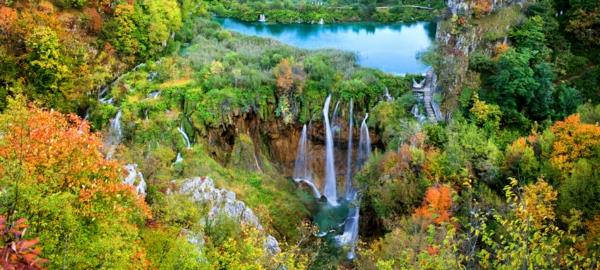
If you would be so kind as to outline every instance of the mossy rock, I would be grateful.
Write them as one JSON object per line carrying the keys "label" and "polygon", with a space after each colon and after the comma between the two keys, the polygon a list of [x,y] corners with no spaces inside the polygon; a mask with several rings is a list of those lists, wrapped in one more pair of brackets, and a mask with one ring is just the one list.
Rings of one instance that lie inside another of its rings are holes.
{"label": "mossy rock", "polygon": [[249,135],[245,134],[239,134],[236,138],[232,153],[231,153],[229,165],[235,168],[250,171],[262,171],[260,165],[259,157],[256,154],[256,150],[252,139]]}

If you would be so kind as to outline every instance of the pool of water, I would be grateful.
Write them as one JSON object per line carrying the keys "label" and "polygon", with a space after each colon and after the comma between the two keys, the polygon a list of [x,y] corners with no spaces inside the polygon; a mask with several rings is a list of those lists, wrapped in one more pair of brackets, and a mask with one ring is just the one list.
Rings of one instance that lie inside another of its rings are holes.
{"label": "pool of water", "polygon": [[323,49],[328,48],[354,52],[357,56],[359,64],[366,67],[375,68],[392,74],[423,73],[429,68],[419,60],[419,55],[430,47],[434,42],[436,25],[432,22],[420,22],[408,24],[398,23],[389,24],[373,23],[347,23],[319,25],[315,24],[272,24],[243,22],[235,19],[227,18],[215,18],[224,28],[244,34],[271,38],[296,47],[307,49]]}

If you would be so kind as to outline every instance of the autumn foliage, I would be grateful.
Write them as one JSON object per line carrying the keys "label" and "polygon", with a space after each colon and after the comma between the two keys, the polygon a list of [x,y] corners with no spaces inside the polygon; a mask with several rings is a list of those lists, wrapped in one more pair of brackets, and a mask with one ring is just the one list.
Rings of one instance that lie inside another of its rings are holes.
{"label": "autumn foliage", "polygon": [[[49,267],[54,268],[61,264],[62,253],[77,251],[82,259],[70,258],[66,265],[88,268],[96,268],[102,263],[117,268],[131,260],[144,261],[144,249],[131,243],[137,240],[137,231],[147,218],[151,217],[149,208],[142,197],[138,195],[132,186],[122,183],[122,173],[118,164],[114,161],[107,161],[99,150],[102,143],[100,137],[95,133],[90,132],[88,123],[73,115],[66,115],[13,101],[9,107],[10,112],[0,115],[0,165],[0,201],[9,203],[0,207],[0,211],[8,216],[23,217],[30,221],[29,234],[39,238],[42,245],[43,257],[49,259]],[[109,257],[98,257],[98,250],[114,254]],[[79,237],[88,237],[87,243],[74,241]],[[86,231],[89,226],[96,228],[95,231]],[[63,235],[70,235],[74,238],[65,239]],[[106,236],[114,239],[106,242]],[[22,245],[26,246],[31,243],[25,241]]]}
{"label": "autumn foliage", "polygon": [[556,122],[550,129],[555,137],[553,145],[553,150],[551,156],[551,163],[558,169],[564,172],[569,173],[578,159],[583,158],[588,158],[593,156],[595,151],[600,147],[600,126],[597,125],[581,123],[579,113],[568,117],[563,121]]}
{"label": "autumn foliage", "polygon": [[482,15],[489,14],[492,10],[492,0],[475,0],[474,6],[473,9],[475,13],[476,16],[480,16]]}
{"label": "autumn foliage", "polygon": [[441,185],[428,188],[425,194],[422,206],[416,209],[413,216],[422,218],[426,220],[430,220],[437,224],[439,224],[450,221],[451,215],[452,200],[452,196],[453,190],[449,187],[445,185]]}

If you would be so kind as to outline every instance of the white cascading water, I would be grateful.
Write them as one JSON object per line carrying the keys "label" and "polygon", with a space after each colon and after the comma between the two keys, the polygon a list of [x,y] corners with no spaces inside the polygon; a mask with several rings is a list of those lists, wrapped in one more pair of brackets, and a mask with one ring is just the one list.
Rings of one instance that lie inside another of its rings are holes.
{"label": "white cascading water", "polygon": [[[343,234],[336,237],[336,239],[340,245],[350,245],[350,250],[347,255],[348,259],[355,259],[355,247],[358,239],[359,221],[359,212],[360,208],[357,191],[353,188],[350,188],[349,194],[347,194],[347,200],[351,203],[348,216],[345,221]],[[356,170],[360,170],[371,155],[371,140],[366,122],[368,118],[368,113],[363,120],[360,128],[359,139],[358,155],[357,159]]]}
{"label": "white cascading water", "polygon": [[368,127],[366,124],[368,117],[368,112],[364,118],[361,125],[359,135],[358,155],[357,160],[357,170],[360,170],[366,161],[367,161],[371,154],[371,145]]}
{"label": "white cascading water", "polygon": [[338,123],[338,113],[339,105],[340,101],[338,100],[335,105],[334,108],[333,114],[332,116],[331,127],[334,134],[335,135],[339,131],[340,127]]}
{"label": "white cascading water", "polygon": [[324,125],[326,136],[326,151],[325,174],[325,178],[324,195],[327,199],[328,203],[333,206],[338,206],[337,195],[337,191],[336,172],[335,174],[333,135],[329,119],[329,110],[331,99],[331,94],[327,98],[323,109]]}
{"label": "white cascading water", "polygon": [[[366,114],[360,126],[357,159],[353,167],[353,102],[351,99],[349,106],[348,139],[346,167],[345,192],[344,199],[349,204],[348,214],[343,223],[343,233],[334,237],[339,246],[346,246],[350,248],[347,254],[347,258],[351,260],[355,258],[355,252],[356,244],[358,240],[360,203],[359,195],[357,189],[353,187],[352,178],[353,173],[360,170],[371,155],[371,143],[370,136],[367,124],[368,114]],[[324,195],[329,206],[338,206],[337,195],[337,188],[334,159],[334,145],[332,128],[328,113],[331,100],[331,96],[327,96],[323,110],[325,136],[326,154]],[[303,127],[298,147],[293,178],[297,182],[303,182],[312,187],[316,197],[320,198],[318,190],[314,185],[312,181],[312,176],[309,167],[307,128],[305,124]],[[328,234],[326,230],[316,236],[322,237]],[[336,114],[334,111],[334,119]]]}
{"label": "white cascading water", "polygon": [[178,152],[176,158],[175,162],[173,163],[175,164],[183,162],[183,158],[180,152]]}
{"label": "white cascading water", "polygon": [[345,194],[346,200],[349,200],[353,189],[352,186],[352,175],[353,171],[352,168],[353,146],[353,101],[351,98],[349,108],[349,114],[348,135],[347,158],[346,162],[345,189]]}
{"label": "white cascading water", "polygon": [[[146,193],[146,183],[144,179],[143,174],[137,170],[137,164],[128,164],[124,166],[128,172],[128,174],[123,181],[123,183],[130,185],[135,187],[137,193],[145,197]],[[138,180],[136,186],[136,179]]]}
{"label": "white cascading water", "polygon": [[349,200],[352,205],[349,209],[349,212],[344,224],[344,232],[340,235],[335,237],[338,244],[343,246],[346,245],[350,247],[350,251],[348,252],[347,257],[350,260],[355,258],[355,247],[358,239],[359,225],[359,213],[360,207],[357,196],[357,192],[353,190],[350,195],[350,199]]}
{"label": "white cascading water", "polygon": [[384,93],[384,96],[387,102],[388,101],[393,101],[393,97],[390,95],[389,90],[386,86]]}
{"label": "white cascading water", "polygon": [[412,107],[411,112],[411,113],[417,120],[417,121],[421,123],[425,121],[427,117],[425,115],[421,114],[419,108],[418,104],[416,104]]}
{"label": "white cascading water", "polygon": [[298,145],[297,154],[296,158],[293,178],[296,182],[300,183],[304,183],[309,186],[312,190],[313,194],[316,198],[321,198],[321,194],[318,188],[314,183],[312,178],[312,174],[309,168],[309,164],[308,133],[307,127],[308,126],[304,125],[302,130],[300,139]]}
{"label": "white cascading water", "polygon": [[117,146],[120,142],[122,137],[121,118],[122,113],[120,109],[114,118],[110,120],[110,125],[107,138],[105,145],[107,150],[106,157],[104,157],[108,160],[112,159],[112,157],[115,151]]}
{"label": "white cascading water", "polygon": [[259,17],[259,22],[263,23],[266,22],[266,16],[264,14],[260,14]]}
{"label": "white cascading water", "polygon": [[149,93],[147,97],[147,98],[152,99],[153,99],[157,98],[160,94],[162,92],[158,91],[153,91]]}
{"label": "white cascading water", "polygon": [[186,145],[187,150],[188,149],[191,149],[191,144],[189,138],[184,129],[182,124],[182,126],[178,127],[178,130],[182,136]]}

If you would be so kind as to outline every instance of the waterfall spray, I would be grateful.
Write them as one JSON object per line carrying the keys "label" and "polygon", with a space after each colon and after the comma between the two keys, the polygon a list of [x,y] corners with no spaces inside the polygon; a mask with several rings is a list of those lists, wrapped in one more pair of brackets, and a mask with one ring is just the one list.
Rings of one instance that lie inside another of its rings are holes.
{"label": "waterfall spray", "polygon": [[366,122],[368,118],[368,113],[367,113],[361,124],[359,136],[359,143],[357,163],[357,169],[360,170],[366,161],[367,161],[371,154],[371,144],[370,137],[368,129]]}
{"label": "waterfall spray", "polygon": [[[134,186],[138,194],[139,194],[145,197],[146,193],[146,183],[144,179],[143,175],[137,168],[137,164],[128,164],[124,166],[127,171],[128,171],[128,175],[124,178],[123,183],[127,184],[128,185]],[[136,179],[138,180],[136,186]]]}
{"label": "waterfall spray", "polygon": [[304,125],[302,131],[299,143],[298,142],[297,156],[295,161],[295,165],[293,178],[296,182],[300,183],[304,183],[310,187],[312,191],[315,198],[321,198],[321,194],[320,192],[314,183],[312,178],[312,174],[309,168],[308,135],[307,127],[308,126]]}
{"label": "waterfall spray", "polygon": [[326,136],[326,152],[325,175],[325,181],[324,194],[327,199],[328,203],[333,206],[338,206],[337,197],[337,187],[334,160],[333,136],[329,119],[329,108],[331,100],[331,94],[327,98],[323,109],[324,125]]}
{"label": "waterfall spray", "polygon": [[179,128],[178,126],[178,130],[182,136],[186,145],[187,150],[188,149],[191,149],[191,144],[188,136],[185,131],[183,127],[183,125],[182,124]]}
{"label": "waterfall spray", "polygon": [[384,91],[384,96],[387,102],[388,101],[392,101],[395,99],[390,95],[389,91],[390,90],[386,87]]}
{"label": "waterfall spray", "polygon": [[298,144],[296,160],[295,161],[295,165],[293,178],[297,181],[302,180],[300,179],[307,180],[313,180],[308,170],[308,156],[307,133],[307,126],[304,124],[301,134],[300,140]]}
{"label": "waterfall spray", "polygon": [[338,124],[338,112],[340,101],[338,100],[335,105],[332,117],[331,125],[332,131],[334,133],[334,137],[335,135],[339,129],[340,128]]}
{"label": "waterfall spray", "polygon": [[[352,205],[350,209],[347,217],[344,224],[344,231],[341,235],[334,237],[339,245],[348,246],[350,247],[350,251],[347,254],[347,258],[351,260],[355,258],[355,249],[356,243],[358,239],[359,225],[359,215],[360,205]],[[350,195],[350,199],[352,204],[358,203],[358,196],[356,191],[352,191]]]}
{"label": "waterfall spray", "polygon": [[106,142],[105,143],[105,147],[108,149],[105,158],[108,160],[112,159],[114,153],[118,144],[120,143],[122,135],[121,122],[121,117],[122,113],[120,109],[112,120],[110,120],[110,125]]}

